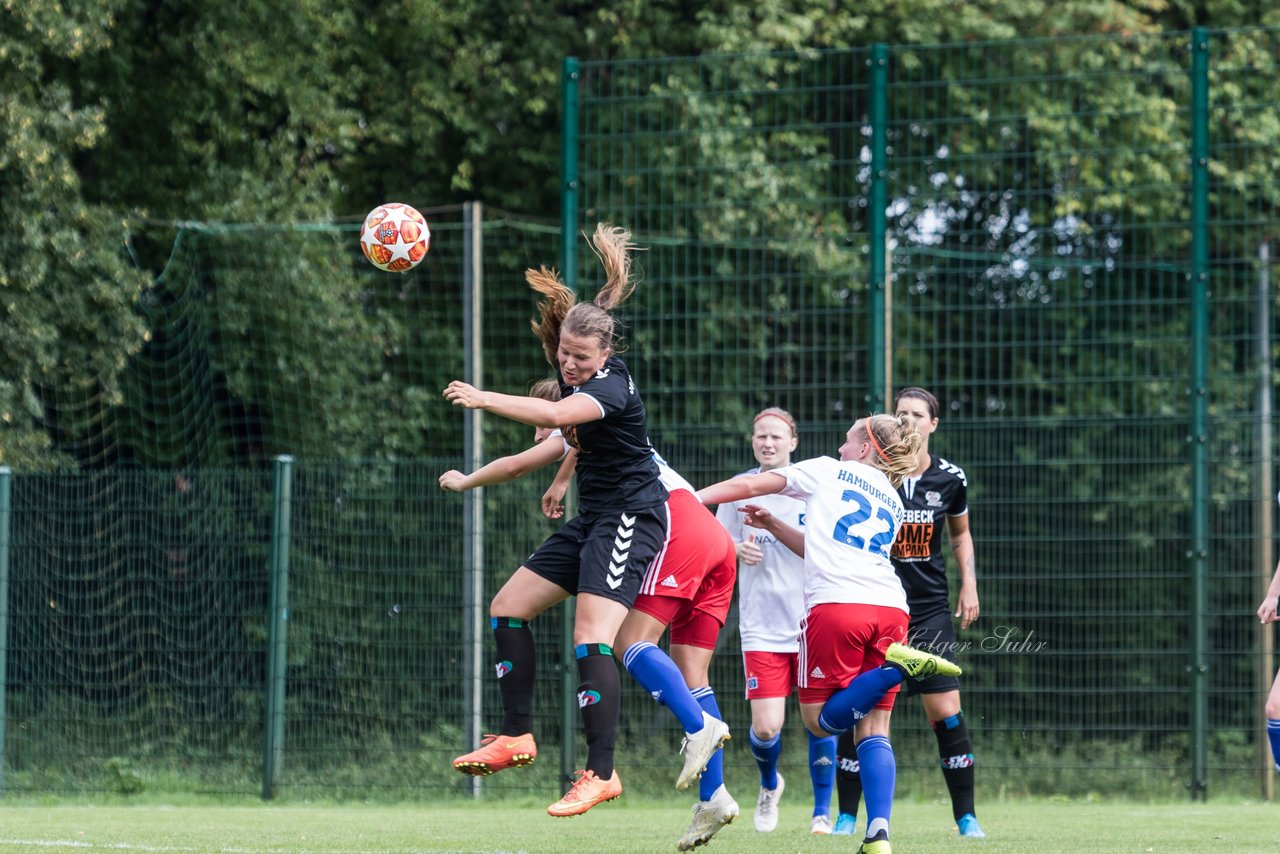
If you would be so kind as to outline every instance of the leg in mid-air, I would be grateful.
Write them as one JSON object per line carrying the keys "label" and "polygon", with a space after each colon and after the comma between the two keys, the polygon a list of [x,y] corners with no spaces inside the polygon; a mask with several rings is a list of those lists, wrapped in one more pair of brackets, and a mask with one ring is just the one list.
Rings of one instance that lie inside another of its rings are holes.
{"label": "leg in mid-air", "polygon": [[[832,692],[810,674],[800,683],[800,711],[809,730],[815,736],[839,735],[854,729],[863,796],[867,807],[867,828],[860,850],[867,854],[890,854],[890,823],[897,770],[887,730],[893,703],[902,680],[923,679],[941,672],[959,675],[960,669],[944,658],[894,642],[881,652],[882,639],[905,634],[906,624],[904,612],[894,621],[890,609],[852,607],[826,611],[806,624],[800,655],[806,662],[818,661],[817,669],[839,681],[848,680],[844,687]],[[876,622],[883,614],[888,616],[886,621]]]}
{"label": "leg in mid-air", "polygon": [[[713,754],[699,780],[699,801],[693,805],[693,816],[689,827],[677,844],[677,850],[688,850],[707,843],[721,829],[734,821],[740,813],[740,807],[725,786],[723,768],[723,749]],[[708,683],[708,669],[713,650],[705,647],[671,643],[672,656],[689,682],[694,696],[705,713],[715,720],[722,719],[714,691]],[[713,624],[718,635],[719,624]]]}
{"label": "leg in mid-air", "polygon": [[535,644],[529,622],[551,605],[568,598],[569,592],[524,567],[520,567],[495,596],[490,608],[490,624],[495,640],[495,667],[504,711],[503,722],[497,734],[485,735],[480,747],[453,760],[454,770],[476,776],[484,776],[509,768],[532,764],[538,754],[532,731],[532,709],[535,680]]}
{"label": "leg in mid-air", "polygon": [[587,757],[582,774],[560,801],[548,807],[547,812],[554,817],[568,817],[581,814],[598,804],[618,798],[622,792],[621,781],[614,767],[614,760],[621,687],[611,644],[600,639],[615,637],[629,609],[619,602],[586,592],[580,592],[575,613],[574,638],[576,659],[580,682],[577,697],[587,745]]}
{"label": "leg in mid-air", "polygon": [[[653,699],[670,710],[685,732],[681,751],[685,759],[675,787],[684,790],[703,774],[709,763],[730,736],[727,724],[705,710],[691,690],[708,686],[706,673],[721,623],[697,607],[706,589],[723,590],[731,597],[732,583],[702,585],[709,573],[705,567],[698,571],[691,560],[685,560],[684,539],[674,540],[679,525],[689,525],[687,516],[672,516],[673,541],[647,571],[642,591],[619,631],[616,639],[625,668]],[[672,658],[691,638],[703,644],[709,641],[690,636],[692,622],[699,620],[707,626],[703,631],[710,638],[703,663],[700,652],[679,651],[687,662],[680,664]],[[668,578],[678,591],[690,584],[695,584],[692,592],[682,596],[657,594],[659,576]],[[656,643],[670,625],[672,656],[668,656]],[[687,496],[693,502],[692,494],[682,491],[673,494],[669,501],[673,504]],[[716,607],[714,613],[727,612],[727,608]]]}

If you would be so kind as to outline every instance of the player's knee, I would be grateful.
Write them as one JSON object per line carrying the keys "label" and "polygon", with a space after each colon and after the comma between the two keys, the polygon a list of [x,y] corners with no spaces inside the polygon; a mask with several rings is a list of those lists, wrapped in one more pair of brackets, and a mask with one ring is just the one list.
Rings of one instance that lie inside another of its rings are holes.
{"label": "player's knee", "polygon": [[1268,698],[1265,707],[1265,714],[1267,718],[1273,720],[1280,719],[1280,696],[1273,698]]}
{"label": "player's knee", "polygon": [[781,729],[781,723],[764,722],[758,723],[753,722],[750,729],[758,741],[766,742],[771,740],[778,735]]}

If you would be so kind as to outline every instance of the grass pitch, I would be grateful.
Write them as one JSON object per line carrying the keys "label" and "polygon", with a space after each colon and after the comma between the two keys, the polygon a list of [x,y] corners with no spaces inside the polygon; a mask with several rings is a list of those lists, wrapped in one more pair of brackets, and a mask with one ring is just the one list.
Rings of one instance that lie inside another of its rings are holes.
{"label": "grass pitch", "polygon": [[[303,805],[50,805],[0,804],[0,852],[479,852],[670,852],[688,824],[689,807],[675,802],[629,801],[624,798],[575,819],[551,819],[541,803],[446,803],[435,806]],[[989,838],[977,841],[957,838],[946,804],[905,802],[895,805],[893,820],[894,854],[954,854],[965,851],[986,854],[1047,854],[1051,852],[1122,852],[1136,854],[1208,852],[1276,852],[1276,822],[1280,805],[1255,802],[1153,804],[1121,802],[1013,801],[981,805],[980,817]],[[751,819],[752,804],[742,800],[743,815],[700,850],[707,853],[856,852],[858,840],[848,837],[816,837],[808,834],[808,810],[799,804],[784,805],[778,830],[771,834],[755,833]]]}

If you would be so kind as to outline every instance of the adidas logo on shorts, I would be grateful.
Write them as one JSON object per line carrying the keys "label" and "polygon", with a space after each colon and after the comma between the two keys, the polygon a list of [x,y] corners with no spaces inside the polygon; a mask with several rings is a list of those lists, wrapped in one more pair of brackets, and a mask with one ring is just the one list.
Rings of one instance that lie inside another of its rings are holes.
{"label": "adidas logo on shorts", "polygon": [[659,583],[661,586],[671,588],[678,588],[679,585],[673,575],[669,575]]}
{"label": "adidas logo on shorts", "polygon": [[824,679],[827,677],[825,675],[819,667],[815,666],[809,674],[810,678],[817,679]]}

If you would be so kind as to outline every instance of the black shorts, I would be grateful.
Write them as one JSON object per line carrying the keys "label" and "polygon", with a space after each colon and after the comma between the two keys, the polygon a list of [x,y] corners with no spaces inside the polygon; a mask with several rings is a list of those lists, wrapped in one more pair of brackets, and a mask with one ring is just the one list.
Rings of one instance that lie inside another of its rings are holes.
{"label": "black shorts", "polygon": [[524,563],[525,567],[574,595],[590,593],[621,603],[629,608],[633,605],[647,568],[662,548],[667,536],[667,506],[663,505],[639,511],[582,514],[572,519],[546,540]]}
{"label": "black shorts", "polygon": [[[957,662],[957,652],[968,647],[968,642],[957,642],[954,621],[949,609],[931,609],[917,617],[913,607],[906,643],[914,647],[940,656],[952,662]],[[920,681],[905,680],[901,692],[907,696],[930,693],[942,693],[960,689],[959,679],[953,676],[937,675]]]}

